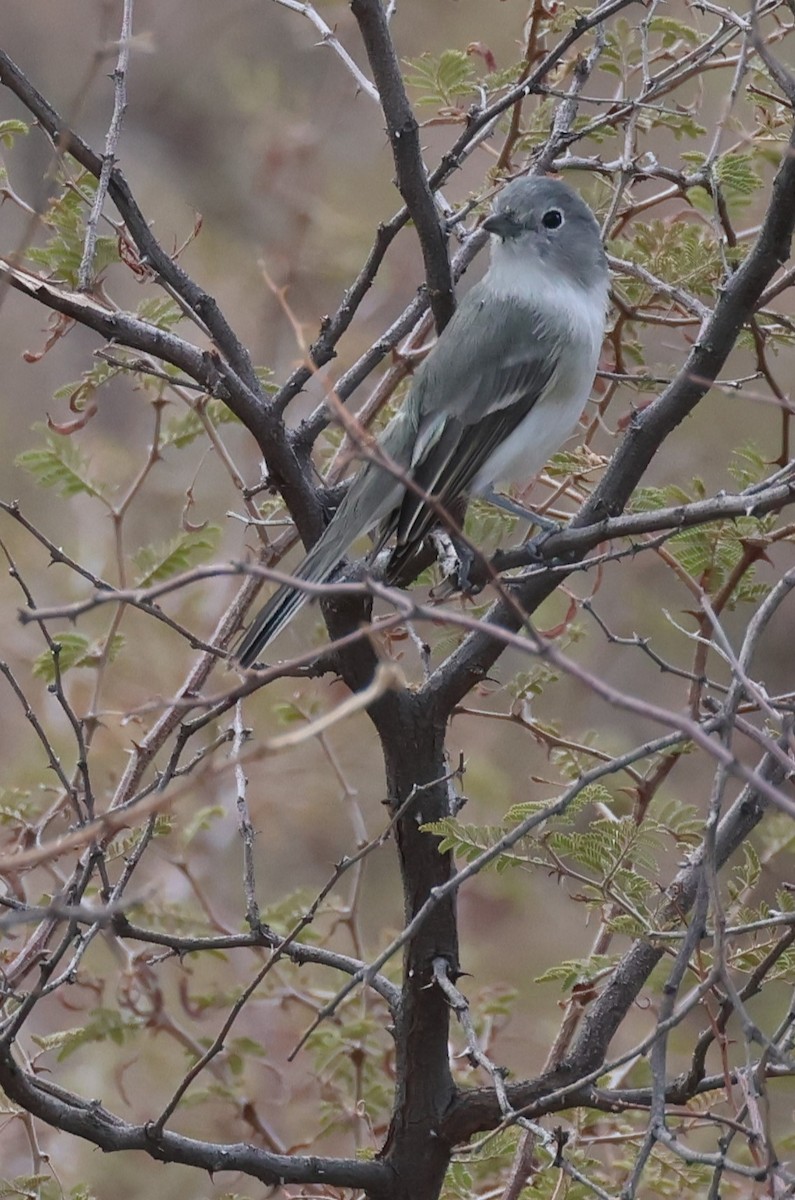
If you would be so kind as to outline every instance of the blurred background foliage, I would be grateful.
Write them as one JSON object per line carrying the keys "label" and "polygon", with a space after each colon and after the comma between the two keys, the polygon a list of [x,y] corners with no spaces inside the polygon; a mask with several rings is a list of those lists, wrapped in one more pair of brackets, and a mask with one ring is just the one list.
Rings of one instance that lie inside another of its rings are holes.
{"label": "blurred background foliage", "polygon": [[[278,288],[309,343],[362,264],[377,225],[399,207],[382,115],[307,21],[264,0],[138,0],[120,162],[158,238],[217,300],[259,366],[277,383],[304,357]],[[56,545],[102,578],[144,583],[200,561],[240,559],[257,541],[241,522],[240,494],[195,419],[155,382],[95,364],[98,339],[77,327],[51,344],[45,310],[9,290],[3,297],[0,347],[4,388],[0,492]],[[269,990],[248,1005],[221,1061],[198,1082],[174,1124],[192,1135],[342,1153],[377,1147],[389,1111],[393,1068],[382,1004],[366,994],[351,1000],[286,1070],[285,1058],[333,981],[316,968],[284,969]],[[262,959],[255,951],[150,964],[150,953],[108,938],[95,941],[73,984],[37,1007],[34,1032],[42,1070],[138,1121],[158,1110]],[[588,905],[566,902],[574,887],[533,866],[527,847],[510,870],[482,874],[460,894],[463,956],[470,995],[495,1057],[520,1077],[538,1072],[561,1016],[561,983],[578,978],[559,964],[588,953]],[[361,715],[291,753],[268,758],[253,753],[248,768],[263,917],[288,930],[341,858],[384,827],[382,764],[367,719]],[[466,752],[466,819],[474,838],[517,817],[517,807],[554,796],[588,757],[550,745],[550,732],[617,754],[650,734],[639,718],[617,713],[564,677],[516,675],[527,663],[509,652],[453,721],[450,757]],[[132,896],[150,928],[238,930],[243,910],[233,765],[222,749],[197,772],[159,825],[153,851],[137,872]],[[403,0],[392,25],[432,165],[450,144],[479,90],[517,77],[528,5],[520,0]],[[179,686],[193,654],[176,634],[129,609],[105,652],[111,612],[105,607],[65,628],[69,697],[76,711],[95,713],[94,779],[110,793],[135,742]],[[72,125],[100,149],[109,116],[119,6],[101,0],[2,0],[3,46]],[[653,464],[639,508],[733,488],[738,469],[760,476],[781,451],[781,414],[761,384],[714,389]],[[693,600],[675,563],[716,588],[757,526],[716,536],[702,530],[668,544],[675,566],[651,554],[604,571],[592,604],[614,634],[650,637],[657,654],[687,670]],[[711,302],[722,257],[706,191],[671,197],[617,231],[609,249]],[[618,386],[603,417],[590,409],[589,451],[559,457],[550,477],[592,483],[630,417],[677,369],[697,328],[629,321],[622,332],[623,371],[648,372],[650,382]],[[202,1181],[185,1168],[99,1156],[89,1146],[44,1132],[41,1136],[60,1182],[30,1183],[30,1194],[66,1195],[86,1178],[97,1195],[223,1196],[229,1181]],[[699,170],[724,113],[730,71],[718,67],[683,81],[665,110],[637,118],[634,151],[687,174]],[[743,92],[733,112],[718,170],[736,229],[751,232],[763,211],[784,119],[768,97]],[[401,901],[389,843],[328,903],[311,936],[367,959],[401,928]],[[329,386],[401,311],[421,282],[421,261],[411,227],[400,234],[337,355],[288,410],[292,422],[313,409]],[[680,710],[688,688],[633,645],[615,649],[586,609],[565,632],[570,652],[611,684]],[[5,822],[35,821],[55,797],[42,749],[20,706],[6,688],[0,732]],[[41,634],[13,616],[23,600],[14,578],[0,582],[2,656],[20,678],[57,751],[73,758],[72,732],[52,696]],[[346,694],[340,683],[283,681],[245,706],[255,739],[325,711]],[[12,520],[2,519],[2,539],[39,606],[82,598],[82,584]],[[3,149],[8,186],[31,206],[58,194],[48,146],[34,128]],[[600,96],[639,68],[639,6],[614,22],[590,90]],[[116,239],[99,249],[107,289],[117,303],[166,323],[175,318],[159,293],[117,262]],[[221,575],[169,600],[168,610],[206,640],[238,583]],[[708,16],[672,2],[653,30],[654,44],[673,61],[704,36]],[[781,620],[772,626],[756,668],[772,693],[791,687],[791,631]],[[499,148],[498,136],[479,149],[444,191],[454,206],[482,193]],[[688,804],[702,817],[712,764],[694,757],[687,772],[672,773],[661,801]],[[253,440],[215,405],[210,414],[247,484],[256,484],[260,468]],[[3,1176],[22,1176],[31,1157],[24,1125],[14,1120],[4,1130]],[[29,215],[8,197],[0,208],[0,241],[6,253],[25,241]],[[620,159],[625,129],[596,126],[575,154]],[[355,25],[345,4],[321,3],[321,14],[364,68]],[[684,844],[663,820],[648,869],[670,876]],[[551,100],[529,100],[516,161],[549,126]],[[614,180],[584,171],[568,176],[605,218]],[[145,467],[157,421],[163,447],[119,528],[111,512]],[[471,530],[488,546],[511,540],[504,522],[476,509]],[[57,210],[65,247],[59,273],[66,278],[82,205]],[[451,1177],[450,1196],[466,1196],[495,1170],[489,1161]],[[649,287],[626,275],[616,279],[617,296],[629,307],[653,305]],[[793,377],[792,339],[781,329],[770,349],[777,378]],[[570,598],[561,590],[537,614],[541,630],[566,622]],[[39,869],[27,895],[57,891],[66,869],[55,862]],[[768,585],[792,550],[783,545],[757,564],[754,586]],[[731,360],[732,380],[754,372],[753,343],[747,336]],[[632,792],[618,788],[598,798],[615,819],[631,812]],[[320,624],[311,610],[286,637],[285,655]],[[621,1032],[616,1050],[632,1044],[648,1026],[642,1011]],[[773,853],[761,886],[772,901],[784,870]],[[558,851],[603,865],[606,852],[569,842]],[[11,96],[0,91],[0,121],[25,119]],[[684,1057],[700,1018],[695,1014],[675,1035]],[[418,670],[411,646],[392,643],[409,673]],[[562,28],[574,10],[550,8],[548,26]],[[661,188],[658,180],[637,184],[633,198],[653,197]],[[62,431],[91,405],[97,411],[70,437]],[[748,614],[725,612],[726,631],[740,632]],[[594,580],[574,577],[567,587],[588,597]],[[46,836],[64,832],[69,817],[58,813]],[[771,825],[778,852],[789,838]],[[481,255],[462,286],[484,269]],[[453,645],[440,634],[437,657]],[[450,839],[467,855],[460,829]],[[595,121],[587,103],[577,121]]]}

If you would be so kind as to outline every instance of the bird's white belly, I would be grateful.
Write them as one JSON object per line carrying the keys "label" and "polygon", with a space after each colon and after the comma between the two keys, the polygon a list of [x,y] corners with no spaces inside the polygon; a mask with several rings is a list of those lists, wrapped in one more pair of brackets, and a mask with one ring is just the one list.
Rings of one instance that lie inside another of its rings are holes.
{"label": "bird's white belly", "polygon": [[520,425],[495,449],[476,477],[472,491],[487,490],[497,483],[524,482],[537,474],[575,429],[589,397],[598,364],[604,333],[607,280],[602,278],[587,291],[558,276],[552,282],[538,262],[518,261],[515,255],[501,255],[493,259],[489,277],[496,294],[514,299],[518,303],[527,303],[527,296],[542,298],[541,310],[545,317],[546,331],[550,346],[560,346],[557,366],[544,395],[533,407]]}
{"label": "bird's white belly", "polygon": [[537,402],[519,426],[495,450],[486,462],[474,481],[473,491],[487,490],[497,483],[524,482],[537,474],[575,429],[589,396],[598,360],[598,347],[594,350],[589,347],[587,351],[571,355],[557,369],[545,396]]}

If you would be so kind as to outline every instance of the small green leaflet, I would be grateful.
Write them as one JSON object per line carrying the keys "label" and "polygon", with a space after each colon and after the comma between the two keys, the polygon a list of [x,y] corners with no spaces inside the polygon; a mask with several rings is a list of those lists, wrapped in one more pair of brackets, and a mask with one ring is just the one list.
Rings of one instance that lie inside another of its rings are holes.
{"label": "small green leaflet", "polygon": [[[85,220],[96,190],[97,181],[86,172],[81,172],[75,180],[64,181],[65,190],[51,202],[43,221],[51,235],[45,245],[30,247],[27,251],[27,259],[52,273],[72,287],[77,285],[79,269],[82,258],[85,234]],[[114,236],[101,236],[97,238],[94,259],[94,270],[98,275],[110,264],[119,261],[118,239]]]}
{"label": "small green leaflet", "polygon": [[220,532],[220,527],[208,524],[202,531],[182,533],[167,542],[141,548],[134,556],[134,561],[139,573],[135,581],[135,587],[146,587],[171,577],[180,572],[187,570],[214,551]]}
{"label": "small green leaflet", "polygon": [[472,60],[465,52],[456,50],[446,50],[437,59],[427,53],[407,64],[414,73],[406,76],[405,81],[407,86],[418,89],[421,93],[416,102],[419,105],[455,106],[457,98],[472,93],[474,88],[475,76]]}
{"label": "small green leaflet", "polygon": [[[161,438],[161,449],[170,446],[181,448],[191,443],[198,437],[206,435],[205,427],[197,412],[190,410],[180,416],[167,422]],[[205,415],[213,426],[224,424],[239,423],[239,419],[221,400],[212,400],[205,404]]]}
{"label": "small green leaflet", "polygon": [[23,136],[29,132],[29,126],[21,121],[13,119],[0,121],[0,143],[7,148],[12,148],[16,136]]}
{"label": "small green leaflet", "polygon": [[121,1045],[143,1025],[143,1021],[131,1021],[124,1019],[117,1010],[99,1007],[91,1012],[91,1020],[84,1026],[60,1031],[53,1034],[32,1037],[33,1042],[44,1050],[57,1051],[57,1060],[62,1061],[83,1045],[109,1040],[117,1045]]}
{"label": "small green leaflet", "polygon": [[[103,660],[101,651],[96,642],[92,644],[87,637],[79,633],[67,631],[54,636],[53,641],[59,646],[58,664],[61,675],[68,670],[79,667],[97,668]],[[33,675],[49,683],[54,682],[56,675],[53,653],[48,649],[37,657],[33,665]],[[124,637],[117,633],[112,639],[106,656],[110,661],[114,660],[124,645]]]}
{"label": "small green leaflet", "polygon": [[14,464],[30,472],[42,487],[52,488],[61,496],[66,497],[82,493],[104,500],[104,486],[91,479],[87,460],[73,442],[61,437],[57,437],[48,431],[44,425],[38,423],[34,428],[45,433],[45,445],[19,453]]}

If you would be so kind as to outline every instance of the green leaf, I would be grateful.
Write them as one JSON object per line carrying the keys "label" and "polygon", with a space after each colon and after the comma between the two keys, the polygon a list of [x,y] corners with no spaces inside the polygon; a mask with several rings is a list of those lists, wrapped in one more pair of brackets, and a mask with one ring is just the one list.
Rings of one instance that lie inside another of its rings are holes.
{"label": "green leaf", "polygon": [[[631,244],[617,239],[614,245],[620,257],[630,257],[664,282],[685,287],[699,295],[712,298],[723,271],[719,248],[712,230],[700,222],[654,220],[644,223],[638,223],[633,227],[634,237]],[[634,306],[646,306],[655,299],[656,294],[652,285],[622,277],[621,287]],[[662,301],[667,305],[668,299],[662,296]]]}
{"label": "green leaf", "polygon": [[[486,850],[490,848],[504,835],[505,829],[498,827],[467,825],[459,822],[454,818],[444,818],[438,821],[426,823],[420,827],[422,831],[441,838],[439,849],[440,853],[453,852],[458,858],[470,863]],[[525,859],[519,854],[509,851],[496,857],[489,865],[490,869],[496,870],[500,873],[510,866],[521,865]]]}
{"label": "green leaf", "polygon": [[499,990],[487,989],[479,998],[477,1008],[481,1017],[507,1017],[513,1013],[515,1003],[519,995],[518,989],[504,986]]}
{"label": "green leaf", "polygon": [[214,551],[220,532],[219,526],[209,525],[199,532],[184,532],[164,544],[155,545],[139,549],[133,558],[139,572],[135,582],[135,587],[147,587],[188,569]]}
{"label": "green leaf", "polygon": [[63,1061],[81,1047],[88,1044],[110,1041],[116,1045],[123,1045],[140,1027],[140,1022],[124,1019],[117,1010],[99,1007],[90,1013],[91,1020],[84,1026],[63,1030],[47,1035],[32,1035],[32,1041],[42,1049],[48,1051],[57,1051],[57,1061]]}
{"label": "green leaf", "polygon": [[7,148],[12,148],[16,136],[25,136],[29,131],[29,125],[19,120],[11,119],[0,121],[0,143]]}
{"label": "green leaf", "polygon": [[292,701],[280,701],[274,703],[271,708],[271,714],[279,726],[288,726],[305,723],[313,713],[314,709],[305,710]]}
{"label": "green leaf", "polygon": [[618,956],[593,955],[586,958],[564,961],[551,967],[540,975],[534,978],[536,983],[560,981],[563,992],[570,990],[577,984],[583,985],[602,977],[618,960]]}
{"label": "green leaf", "polygon": [[458,98],[473,91],[476,77],[472,60],[465,52],[451,49],[443,52],[440,57],[436,58],[427,53],[406,64],[415,73],[405,76],[406,85],[421,92],[415,103],[425,106],[430,105],[455,107]]}
{"label": "green leaf", "polygon": [[242,1035],[233,1039],[231,1044],[238,1053],[244,1056],[253,1056],[258,1058],[262,1058],[266,1057],[266,1049],[260,1041],[248,1036]]}
{"label": "green leaf", "polygon": [[[791,913],[795,912],[795,893],[791,890],[786,890],[782,888],[776,890],[775,899],[775,906],[778,911],[785,913]],[[795,837],[795,831],[792,836]]]}
{"label": "green leaf", "polygon": [[255,366],[255,374],[257,379],[264,391],[274,394],[280,389],[274,381],[274,373],[271,368],[264,366]]}
{"label": "green leaf", "polygon": [[[754,164],[760,155],[755,151],[751,153],[727,152],[716,160],[713,166],[714,177],[729,205],[735,209],[743,209],[761,187],[763,181]],[[682,151],[681,158],[697,170],[707,162],[706,156],[701,151]],[[711,211],[713,204],[712,199],[704,196],[703,192],[697,190],[692,193],[692,201],[700,209]]]}
{"label": "green leaf", "polygon": [[[598,784],[594,784],[583,788],[569,803],[564,814],[549,818],[546,823],[546,829],[557,828],[564,824],[568,827],[572,822],[590,803],[592,798],[602,786]],[[519,823],[549,807],[549,801],[526,801],[511,805],[506,815],[506,826],[511,826]]]}
{"label": "green leaf", "polygon": [[511,87],[517,82],[526,64],[522,61],[517,61],[501,69],[489,71],[481,81],[486,83],[491,94],[500,89]]}
{"label": "green leaf", "polygon": [[10,1179],[0,1179],[0,1197],[19,1198],[38,1200],[41,1187],[50,1182],[50,1176],[46,1174],[18,1175]]}
{"label": "green leaf", "polygon": [[69,403],[71,409],[76,412],[82,412],[98,390],[121,373],[121,369],[106,362],[100,361],[93,367],[82,374],[80,380],[62,385],[53,392],[53,398],[58,401],[65,400]]}
{"label": "green leaf", "polygon": [[146,299],[137,307],[137,315],[150,324],[164,330],[170,330],[184,319],[184,312],[170,297],[157,295]]}
{"label": "green leaf", "polygon": [[[130,853],[137,845],[141,834],[138,830],[117,835],[109,844],[105,852],[108,859],[123,857]],[[166,836],[171,832],[175,821],[170,814],[162,813],[156,816],[148,836],[156,838]],[[185,924],[192,932],[195,927],[195,922],[186,921]],[[151,918],[151,912],[147,915]]]}
{"label": "green leaf", "polygon": [[703,833],[703,819],[695,806],[683,803],[677,799],[671,798],[662,799],[656,798],[650,809],[658,829],[672,839],[675,844],[694,847],[699,844]]}
{"label": "green leaf", "polygon": [[466,536],[476,545],[481,546],[498,544],[508,539],[517,523],[517,518],[493,504],[479,499],[476,499],[468,505],[464,529]]}
{"label": "green leaf", "polygon": [[[726,578],[740,561],[744,553],[743,539],[762,536],[772,528],[775,518],[739,518],[733,521],[726,521],[675,535],[669,543],[669,547],[683,567],[713,593],[721,587]],[[747,599],[753,601],[765,594],[753,580],[754,567],[749,565],[730,599],[732,603]]]}
{"label": "green leaf", "polygon": [[661,488],[649,487],[642,487],[635,490],[627,507],[629,512],[635,513],[656,511],[665,508],[668,502],[665,490]]}
{"label": "green leaf", "polygon": [[545,664],[541,663],[527,671],[518,673],[511,682],[509,686],[510,690],[517,700],[521,700],[542,695],[547,686],[558,681],[560,674]]}
{"label": "green leaf", "polygon": [[627,914],[616,915],[608,914],[604,919],[605,926],[615,933],[631,938],[636,938],[648,933],[648,928],[642,923],[635,918]]}
{"label": "green leaf", "polygon": [[198,834],[210,828],[215,820],[222,818],[225,814],[224,808],[219,805],[207,805],[200,808],[187,823],[181,832],[181,839],[183,846],[187,846]]}
{"label": "green leaf", "polygon": [[19,453],[14,463],[33,475],[41,486],[54,489],[59,495],[66,497],[82,493],[100,499],[104,499],[105,487],[91,479],[87,461],[75,444],[65,437],[54,435],[40,423],[33,428],[45,433],[45,445]]}
{"label": "green leaf", "polygon": [[752,890],[758,883],[762,868],[761,863],[755,849],[749,842],[744,842],[743,847],[743,861],[734,867],[727,883],[727,889],[731,898],[735,899],[739,896]]}
{"label": "green leaf", "polygon": [[747,443],[734,452],[732,460],[728,467],[729,472],[735,480],[740,488],[744,489],[761,481],[766,475],[768,468],[768,461],[754,443]]}
{"label": "green leaf", "polygon": [[0,826],[15,825],[28,822],[36,810],[30,792],[19,788],[0,788]]}
{"label": "green leaf", "polygon": [[558,478],[570,475],[580,475],[592,473],[599,460],[588,448],[582,446],[575,448],[556,452],[549,461],[546,467],[546,471],[552,478]]}
{"label": "green leaf", "polygon": [[715,165],[716,175],[728,198],[736,202],[740,200],[747,201],[762,187],[762,178],[754,168],[752,154],[731,152],[720,156]]}
{"label": "green leaf", "polygon": [[[189,410],[182,415],[167,422],[161,437],[160,445],[161,449],[171,446],[180,449],[188,445],[201,436],[206,436],[206,427],[195,410]],[[212,426],[224,424],[240,423],[238,418],[221,400],[211,400],[203,405],[203,413]]]}
{"label": "green leaf", "polygon": [[[103,661],[102,649],[85,636],[75,632],[65,631],[54,636],[53,640],[60,649],[58,656],[58,665],[61,676],[70,669],[80,667],[97,668]],[[34,660],[33,675],[50,683],[56,679],[54,655],[48,648]],[[106,656],[111,662],[115,659],[126,642],[122,634],[115,634],[111,640]]]}
{"label": "green leaf", "polygon": [[669,48],[674,45],[676,41],[683,41],[692,46],[696,46],[700,40],[699,35],[693,27],[669,17],[655,16],[649,20],[648,25],[650,32],[662,34],[662,47]]}
{"label": "green leaf", "polygon": [[703,136],[707,133],[707,129],[697,121],[689,111],[685,109],[680,111],[667,111],[655,112],[653,116],[643,123],[648,130],[665,128],[672,132],[676,140],[680,141],[684,136],[694,140]]}
{"label": "green leaf", "polygon": [[[670,539],[669,548],[682,567],[712,592],[720,588],[728,575],[739,562],[745,552],[743,542],[749,538],[764,537],[774,527],[776,518],[770,516],[761,518],[736,518],[682,531]],[[695,499],[703,499],[706,493],[703,481],[694,478],[689,491],[678,486],[670,486],[663,489],[639,489],[632,495],[631,511],[652,511],[658,508],[690,503]],[[766,474],[767,463],[752,445],[737,452],[729,470],[743,487],[756,482]],[[752,564],[745,570],[730,599],[730,603],[758,601],[769,590],[767,585],[754,581],[754,568]]]}
{"label": "green leaf", "polygon": [[91,1192],[87,1184],[81,1183],[73,1187],[69,1195],[71,1200],[95,1200],[94,1193]]}
{"label": "green leaf", "polygon": [[[52,273],[72,287],[76,287],[85,238],[85,221],[97,187],[97,180],[86,172],[79,172],[74,180],[63,177],[64,190],[53,199],[42,222],[51,234],[44,246],[28,248],[27,254],[28,260]],[[98,274],[111,263],[119,261],[118,241],[115,235],[97,237],[94,258],[94,271]],[[70,169],[76,165],[69,159]]]}

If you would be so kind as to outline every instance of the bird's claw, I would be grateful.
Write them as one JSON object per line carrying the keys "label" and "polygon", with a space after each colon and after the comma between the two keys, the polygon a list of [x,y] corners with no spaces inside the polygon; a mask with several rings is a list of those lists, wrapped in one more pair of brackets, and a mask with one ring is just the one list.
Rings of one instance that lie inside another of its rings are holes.
{"label": "bird's claw", "polygon": [[548,565],[552,561],[543,552],[543,547],[551,538],[562,530],[562,526],[556,522],[550,522],[549,525],[542,526],[539,532],[526,542],[525,547],[529,554],[532,562]]}
{"label": "bird's claw", "polygon": [[436,548],[438,561],[444,576],[442,583],[431,592],[435,599],[444,599],[457,592],[474,595],[481,591],[484,585],[472,578],[472,570],[476,557],[475,553],[467,544],[443,531],[435,531],[432,536]]}

